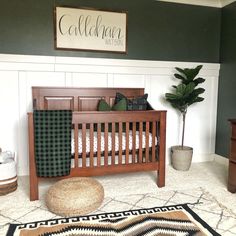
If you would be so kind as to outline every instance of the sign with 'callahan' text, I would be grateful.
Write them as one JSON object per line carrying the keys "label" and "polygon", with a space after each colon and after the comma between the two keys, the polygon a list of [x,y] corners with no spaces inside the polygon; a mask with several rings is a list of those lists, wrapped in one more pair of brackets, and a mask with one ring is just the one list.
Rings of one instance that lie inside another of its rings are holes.
{"label": "sign with 'callahan' text", "polygon": [[77,8],[61,7],[55,7],[55,45],[56,49],[70,49],[81,50],[110,51],[115,52],[126,53],[127,49],[127,13],[123,12],[118,12],[98,10]]}

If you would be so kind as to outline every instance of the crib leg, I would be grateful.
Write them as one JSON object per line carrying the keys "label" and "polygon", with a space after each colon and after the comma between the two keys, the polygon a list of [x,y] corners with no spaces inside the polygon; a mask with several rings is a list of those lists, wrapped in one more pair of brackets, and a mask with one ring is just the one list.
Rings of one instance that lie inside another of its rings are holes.
{"label": "crib leg", "polygon": [[29,148],[29,175],[30,193],[30,201],[38,200],[39,199],[38,192],[38,179],[36,171],[35,155],[34,144],[34,128],[33,117],[33,113],[28,113],[28,130]]}
{"label": "crib leg", "polygon": [[160,138],[160,143],[159,156],[159,160],[157,174],[157,183],[158,187],[164,187],[165,185],[165,163],[166,141],[166,112],[162,112],[161,114],[160,123],[160,134],[159,132]]}
{"label": "crib leg", "polygon": [[165,185],[165,169],[159,169],[157,172],[157,183],[158,187],[164,187]]}
{"label": "crib leg", "polygon": [[164,187],[165,185],[165,159],[163,157],[165,156],[161,153],[158,165],[157,176],[157,183],[158,187]]}
{"label": "crib leg", "polygon": [[34,201],[39,199],[38,188],[38,180],[37,176],[30,175],[30,201]]}
{"label": "crib leg", "polygon": [[165,185],[165,157],[163,153],[160,153],[160,158],[158,163],[157,178],[157,183],[158,187],[164,187]]}

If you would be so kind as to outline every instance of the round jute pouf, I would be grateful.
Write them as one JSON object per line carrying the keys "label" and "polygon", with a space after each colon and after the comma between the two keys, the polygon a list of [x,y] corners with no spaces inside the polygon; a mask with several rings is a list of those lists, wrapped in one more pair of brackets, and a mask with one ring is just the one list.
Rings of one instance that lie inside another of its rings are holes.
{"label": "round jute pouf", "polygon": [[75,177],[73,178],[65,179],[57,182],[57,183],[50,187],[46,195],[46,204],[49,210],[54,213],[58,215],[65,216],[71,216],[84,215],[89,213],[97,209],[101,204],[104,198],[104,190],[102,186],[99,182],[94,179],[85,177]]}

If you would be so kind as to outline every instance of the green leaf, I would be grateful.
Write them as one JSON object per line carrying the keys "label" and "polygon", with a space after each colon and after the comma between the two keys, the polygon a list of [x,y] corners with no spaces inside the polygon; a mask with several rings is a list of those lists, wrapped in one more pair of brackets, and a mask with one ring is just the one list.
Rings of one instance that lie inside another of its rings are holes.
{"label": "green leaf", "polygon": [[187,95],[193,92],[195,87],[195,84],[192,82],[190,83],[186,86],[185,93]]}
{"label": "green leaf", "polygon": [[176,67],[174,68],[182,74],[184,74],[184,70],[178,67]]}
{"label": "green leaf", "polygon": [[202,88],[198,88],[194,90],[194,94],[198,95],[204,93],[205,91],[206,90]]}
{"label": "green leaf", "polygon": [[206,80],[202,78],[196,78],[194,81],[195,85],[197,86],[199,84],[204,82]]}
{"label": "green leaf", "polygon": [[201,65],[197,66],[197,67],[192,69],[188,69],[188,76],[187,77],[191,80],[193,80],[198,74],[202,67],[202,65]]}
{"label": "green leaf", "polygon": [[186,86],[185,84],[179,84],[176,89],[176,94],[184,95],[185,90]]}
{"label": "green leaf", "polygon": [[204,65],[199,65],[194,69],[196,69],[199,74],[200,69],[201,70],[203,66]]}
{"label": "green leaf", "polygon": [[175,73],[174,76],[178,79],[182,80],[183,82],[187,79],[185,77],[179,74]]}
{"label": "green leaf", "polygon": [[205,99],[202,97],[197,97],[196,100],[196,102],[201,102]]}
{"label": "green leaf", "polygon": [[177,94],[167,93],[165,95],[166,98],[171,100],[179,98],[175,95]]}

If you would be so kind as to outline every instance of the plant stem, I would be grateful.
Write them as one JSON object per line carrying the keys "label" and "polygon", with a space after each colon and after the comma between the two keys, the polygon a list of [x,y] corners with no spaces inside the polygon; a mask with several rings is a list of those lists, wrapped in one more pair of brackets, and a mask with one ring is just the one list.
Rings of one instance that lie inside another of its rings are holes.
{"label": "plant stem", "polygon": [[186,116],[186,112],[185,110],[182,114],[183,118],[183,122],[182,135],[182,139],[181,146],[183,150],[184,142],[185,128],[185,120]]}

